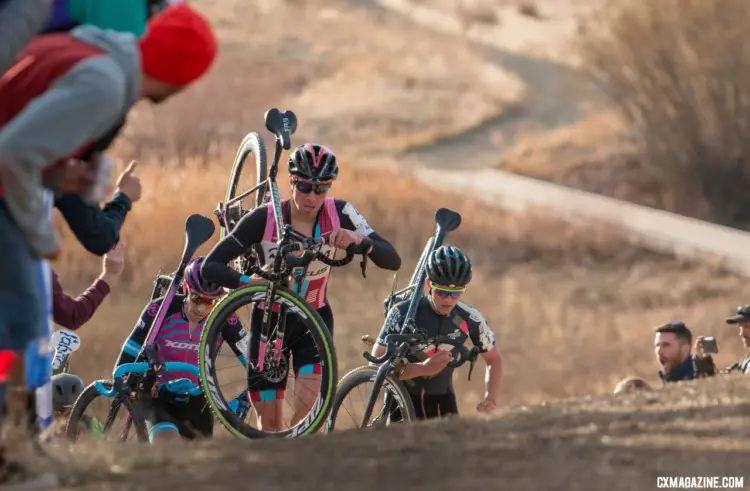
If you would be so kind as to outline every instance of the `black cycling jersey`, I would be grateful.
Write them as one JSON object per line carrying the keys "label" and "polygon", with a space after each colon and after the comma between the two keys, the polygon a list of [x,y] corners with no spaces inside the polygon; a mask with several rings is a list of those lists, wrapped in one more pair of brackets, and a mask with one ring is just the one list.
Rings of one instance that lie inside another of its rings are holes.
{"label": "black cycling jersey", "polygon": [[[464,342],[468,339],[484,353],[495,347],[495,336],[488,326],[485,319],[479,311],[462,302],[458,303],[448,316],[439,315],[432,307],[427,297],[423,297],[419,302],[415,318],[415,323],[417,327],[425,332],[429,338],[447,336]],[[443,395],[453,392],[452,376],[454,368],[447,367],[432,377],[419,377],[403,381],[410,393],[416,395]],[[381,344],[385,344],[385,337],[389,334],[400,333],[402,324],[409,305],[407,300],[394,306],[389,312],[383,327],[376,341]],[[420,345],[413,348],[407,357],[410,362],[422,362],[439,351],[440,347]]]}

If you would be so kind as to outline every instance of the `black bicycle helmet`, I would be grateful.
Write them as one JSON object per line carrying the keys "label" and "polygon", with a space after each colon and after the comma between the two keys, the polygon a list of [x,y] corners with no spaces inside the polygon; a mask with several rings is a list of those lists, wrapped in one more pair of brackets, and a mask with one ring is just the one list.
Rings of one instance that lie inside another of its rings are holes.
{"label": "black bicycle helmet", "polygon": [[62,373],[53,376],[51,380],[53,391],[53,407],[55,411],[62,411],[72,406],[78,397],[84,390],[84,385],[82,381],[78,376],[68,373]]}
{"label": "black bicycle helmet", "polygon": [[471,263],[466,255],[455,246],[442,246],[432,252],[428,258],[426,266],[428,278],[434,284],[455,287],[462,287],[467,285],[471,281],[472,275]]}
{"label": "black bicycle helmet", "polygon": [[288,165],[288,170],[290,175],[297,176],[304,179],[314,181],[325,181],[337,179],[338,169],[336,157],[332,150],[322,145],[311,143],[307,143],[297,147],[289,158]]}

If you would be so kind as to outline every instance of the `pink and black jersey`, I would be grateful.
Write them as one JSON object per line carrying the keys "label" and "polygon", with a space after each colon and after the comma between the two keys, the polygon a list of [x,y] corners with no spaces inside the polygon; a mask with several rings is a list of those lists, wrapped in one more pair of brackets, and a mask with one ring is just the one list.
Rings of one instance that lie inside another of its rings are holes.
{"label": "pink and black jersey", "polygon": [[[259,257],[261,265],[271,264],[276,255],[278,235],[271,203],[254,210],[243,217],[232,232],[208,254],[200,272],[205,280],[230,288],[238,288],[241,274],[226,266],[231,260],[254,249]],[[374,246],[369,256],[378,267],[396,271],[400,266],[400,258],[391,244],[377,234],[352,204],[342,199],[326,198],[317,218],[314,230],[314,237],[324,236],[339,228],[355,231],[373,240]],[[295,284],[292,288],[304,298],[314,308],[319,309],[327,305],[326,292],[331,267],[316,260],[309,265],[300,289]],[[289,222],[291,202],[285,199],[281,204],[285,224]],[[332,248],[325,246],[320,250],[325,254],[329,254]]]}

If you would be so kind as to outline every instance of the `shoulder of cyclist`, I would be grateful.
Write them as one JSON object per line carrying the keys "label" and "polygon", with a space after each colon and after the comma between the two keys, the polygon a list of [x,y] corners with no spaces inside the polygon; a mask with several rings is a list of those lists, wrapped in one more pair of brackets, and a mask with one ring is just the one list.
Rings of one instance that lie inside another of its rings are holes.
{"label": "shoulder of cyclist", "polygon": [[354,207],[354,205],[346,200],[339,198],[333,198],[334,200],[335,208],[339,216],[341,227],[347,229],[355,231],[363,235],[368,236],[374,232],[363,215]]}
{"label": "shoulder of cyclist", "polygon": [[374,231],[365,218],[350,202],[342,199],[335,198],[335,204],[339,217],[341,228],[351,230],[356,232],[371,239],[374,244],[369,256],[378,268],[394,271],[399,270],[401,266],[401,258],[395,248],[391,243]]}
{"label": "shoulder of cyclist", "polygon": [[408,310],[409,303],[408,299],[394,304],[388,312],[385,321],[377,338],[376,343],[379,344],[384,345],[386,336],[390,334],[397,334],[401,332],[403,321]]}
{"label": "shoulder of cyclist", "polygon": [[496,346],[496,342],[494,333],[490,327],[485,317],[479,310],[464,302],[458,302],[456,308],[460,310],[467,319],[469,334],[473,344],[479,347],[482,352],[486,352]]}
{"label": "shoulder of cyclist", "polygon": [[[160,307],[164,301],[165,297],[160,297],[150,302],[146,305],[142,311],[141,315],[137,324],[136,325],[136,329],[139,330],[148,329],[152,320],[156,317]],[[179,298],[176,294],[172,302],[174,306],[174,304]]]}

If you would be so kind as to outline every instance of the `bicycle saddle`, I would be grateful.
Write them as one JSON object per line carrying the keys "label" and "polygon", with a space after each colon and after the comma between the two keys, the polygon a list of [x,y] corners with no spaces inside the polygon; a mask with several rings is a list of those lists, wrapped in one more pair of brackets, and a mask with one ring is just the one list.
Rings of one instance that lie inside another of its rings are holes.
{"label": "bicycle saddle", "polygon": [[283,112],[276,108],[270,108],[265,114],[265,124],[267,129],[279,139],[284,149],[287,150],[291,147],[291,135],[295,133],[297,126],[297,119],[295,114],[290,110]]}

